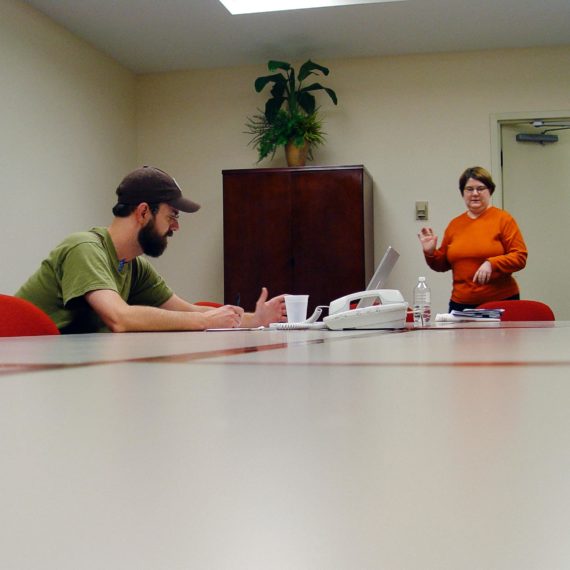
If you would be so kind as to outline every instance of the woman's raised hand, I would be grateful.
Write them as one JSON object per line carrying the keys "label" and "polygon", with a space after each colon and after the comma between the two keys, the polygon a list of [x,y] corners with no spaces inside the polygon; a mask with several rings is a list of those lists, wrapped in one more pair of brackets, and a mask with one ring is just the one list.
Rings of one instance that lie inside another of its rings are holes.
{"label": "woman's raised hand", "polygon": [[437,246],[437,242],[438,238],[433,232],[432,228],[425,227],[420,230],[418,236],[424,252],[427,256],[432,256]]}

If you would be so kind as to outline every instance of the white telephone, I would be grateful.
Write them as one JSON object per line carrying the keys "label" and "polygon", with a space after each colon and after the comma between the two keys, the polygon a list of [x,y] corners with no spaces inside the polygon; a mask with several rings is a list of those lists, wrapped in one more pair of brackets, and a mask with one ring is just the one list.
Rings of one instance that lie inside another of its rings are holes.
{"label": "white telephone", "polygon": [[[392,329],[405,327],[407,304],[399,290],[378,289],[355,293],[342,297],[331,302],[329,308],[329,315],[323,319],[326,327],[333,330],[354,329]],[[363,304],[378,303],[360,308],[350,309],[350,304],[363,299],[367,302]]]}

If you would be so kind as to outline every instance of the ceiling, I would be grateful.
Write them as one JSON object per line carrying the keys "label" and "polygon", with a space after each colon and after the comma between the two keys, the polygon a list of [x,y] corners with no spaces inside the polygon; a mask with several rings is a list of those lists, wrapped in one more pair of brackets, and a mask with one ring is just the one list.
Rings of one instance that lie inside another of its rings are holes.
{"label": "ceiling", "polygon": [[227,67],[266,63],[270,59],[298,61],[310,58],[318,62],[336,58],[542,46],[570,45],[570,0],[409,0],[395,2],[233,16],[216,0],[23,0],[137,74],[200,68]]}

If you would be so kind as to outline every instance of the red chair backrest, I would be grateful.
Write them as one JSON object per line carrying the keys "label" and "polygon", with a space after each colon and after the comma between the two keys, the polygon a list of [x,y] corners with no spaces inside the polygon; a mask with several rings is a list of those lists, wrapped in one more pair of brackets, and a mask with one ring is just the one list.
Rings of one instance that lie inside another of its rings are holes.
{"label": "red chair backrest", "polygon": [[47,335],[59,335],[60,333],[54,322],[40,309],[28,301],[17,297],[0,294],[0,337],[26,336]]}
{"label": "red chair backrest", "polygon": [[507,301],[500,301],[488,302],[481,305],[477,308],[489,309],[500,308],[504,308],[505,310],[501,317],[501,321],[554,321],[555,317],[553,312],[549,306],[542,302],[530,300],[509,300]]}

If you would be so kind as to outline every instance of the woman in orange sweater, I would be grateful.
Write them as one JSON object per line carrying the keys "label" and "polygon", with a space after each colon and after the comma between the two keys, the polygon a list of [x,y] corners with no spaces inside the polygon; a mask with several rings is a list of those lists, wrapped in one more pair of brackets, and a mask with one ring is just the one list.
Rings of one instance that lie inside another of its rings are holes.
{"label": "woman in orange sweater", "polygon": [[485,302],[520,298],[518,285],[511,274],[525,267],[528,253],[523,237],[514,218],[505,211],[492,206],[490,200],[495,189],[495,185],[489,172],[482,167],[476,166],[465,170],[459,179],[459,189],[467,207],[467,212],[453,219],[445,230],[441,246],[437,248],[438,238],[431,228],[425,227],[420,230],[419,237],[427,264],[436,271],[452,270],[453,282],[449,311],[475,307]]}

